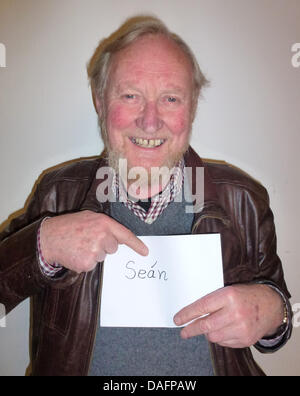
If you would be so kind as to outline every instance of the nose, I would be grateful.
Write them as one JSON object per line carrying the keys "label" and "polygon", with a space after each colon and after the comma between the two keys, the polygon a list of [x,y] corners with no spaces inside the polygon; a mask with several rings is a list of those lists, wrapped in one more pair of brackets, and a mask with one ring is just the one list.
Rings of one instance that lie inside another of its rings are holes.
{"label": "nose", "polygon": [[136,120],[136,122],[137,126],[145,132],[148,133],[152,134],[162,128],[163,124],[163,122],[159,115],[159,114],[156,103],[154,102],[147,102],[144,107],[141,114],[139,116]]}

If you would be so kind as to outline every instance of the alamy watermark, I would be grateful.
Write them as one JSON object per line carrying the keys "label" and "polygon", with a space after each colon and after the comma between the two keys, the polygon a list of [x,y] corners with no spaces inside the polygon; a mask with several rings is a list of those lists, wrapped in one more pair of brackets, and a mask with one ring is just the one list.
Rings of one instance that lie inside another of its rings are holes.
{"label": "alamy watermark", "polygon": [[0,303],[0,328],[2,327],[6,327],[6,310],[4,305]]}
{"label": "alamy watermark", "polygon": [[[178,170],[178,167],[169,168],[165,166],[161,167],[153,167],[150,172],[143,167],[133,167],[128,170],[127,159],[119,159],[119,170],[118,174],[110,167],[102,167],[98,169],[96,176],[100,181],[97,188],[96,193],[97,200],[101,203],[108,202],[126,202],[128,196],[133,201],[145,200],[144,196],[145,192],[145,185],[147,191],[150,191],[150,196],[155,196],[160,191],[156,190],[158,186],[168,186],[169,182]],[[174,202],[185,202],[185,213],[197,213],[202,210],[204,201],[204,167],[193,168],[189,167],[184,167],[181,176],[177,177],[177,184],[182,183],[182,176],[184,181],[182,188],[173,196]],[[163,192],[165,198],[167,192],[171,195],[171,187]],[[117,194],[114,188],[117,184],[119,190]]]}
{"label": "alamy watermark", "polygon": [[299,68],[300,66],[300,43],[295,43],[294,45],[293,43],[291,50],[294,54],[291,59],[292,66],[295,68]]}
{"label": "alamy watermark", "polygon": [[0,68],[5,68],[6,66],[6,48],[4,44],[2,43],[0,43]]}
{"label": "alamy watermark", "polygon": [[296,303],[292,305],[292,309],[294,314],[293,319],[293,327],[296,328],[300,327],[300,303]]}

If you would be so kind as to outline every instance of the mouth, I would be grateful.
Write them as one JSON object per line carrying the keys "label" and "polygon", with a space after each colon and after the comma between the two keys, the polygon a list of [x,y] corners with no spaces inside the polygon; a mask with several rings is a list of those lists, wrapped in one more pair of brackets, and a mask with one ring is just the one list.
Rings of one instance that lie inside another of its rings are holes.
{"label": "mouth", "polygon": [[160,146],[167,140],[165,139],[147,139],[137,138],[131,137],[130,139],[132,143],[140,147],[145,148],[155,148]]}

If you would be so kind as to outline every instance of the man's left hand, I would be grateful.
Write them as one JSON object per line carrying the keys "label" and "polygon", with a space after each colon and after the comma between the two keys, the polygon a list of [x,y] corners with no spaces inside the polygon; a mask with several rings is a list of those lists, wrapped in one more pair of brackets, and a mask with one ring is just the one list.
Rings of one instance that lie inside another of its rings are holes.
{"label": "man's left hand", "polygon": [[234,348],[242,348],[251,346],[264,337],[273,335],[282,323],[284,314],[283,303],[281,296],[275,291],[267,285],[257,284],[247,285],[239,284],[220,289],[200,299],[179,311],[174,317],[174,323],[179,326],[189,323],[181,332],[181,337],[185,339],[199,335],[204,334],[210,342],[218,344],[222,346]]}

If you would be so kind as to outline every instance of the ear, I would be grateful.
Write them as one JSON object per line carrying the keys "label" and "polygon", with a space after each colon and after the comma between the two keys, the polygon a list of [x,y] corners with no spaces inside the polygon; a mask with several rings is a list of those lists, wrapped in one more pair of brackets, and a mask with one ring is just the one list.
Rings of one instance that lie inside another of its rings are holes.
{"label": "ear", "polygon": [[101,117],[104,109],[103,108],[103,100],[99,98],[95,90],[92,90],[92,94],[93,102],[95,109],[99,117],[100,119]]}
{"label": "ear", "polygon": [[197,100],[193,100],[192,106],[191,117],[191,121],[194,122],[196,116],[198,104],[198,98]]}

